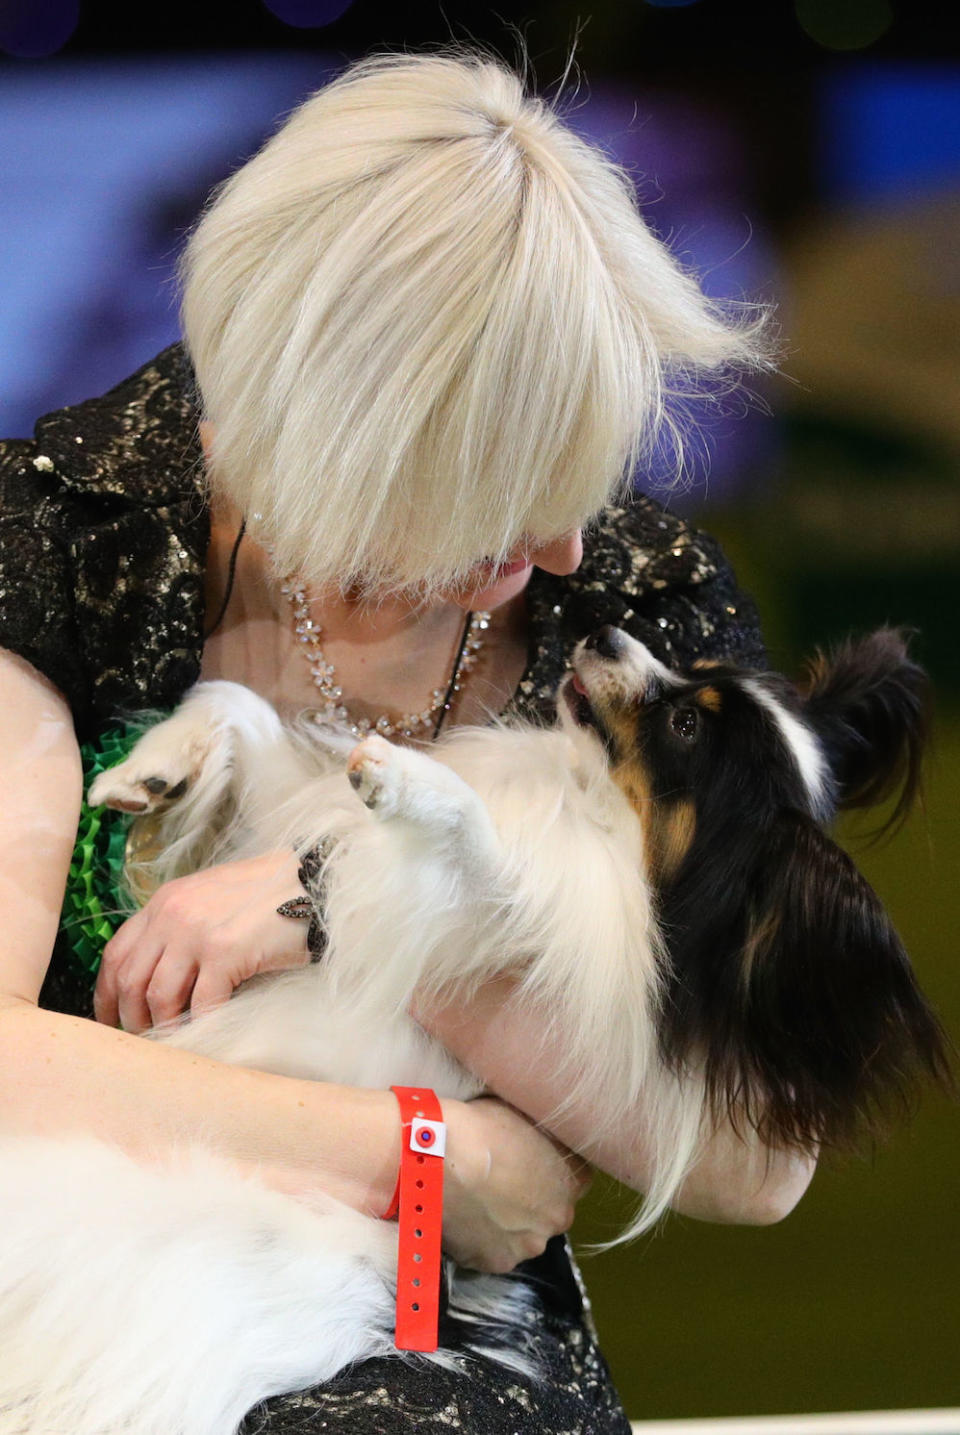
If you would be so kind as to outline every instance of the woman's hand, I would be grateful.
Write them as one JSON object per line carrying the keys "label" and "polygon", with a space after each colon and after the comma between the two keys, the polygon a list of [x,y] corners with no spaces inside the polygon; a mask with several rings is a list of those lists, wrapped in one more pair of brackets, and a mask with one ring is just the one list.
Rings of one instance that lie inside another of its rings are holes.
{"label": "woman's hand", "polygon": [[135,1033],[189,1011],[192,1015],[227,1000],[238,985],[254,974],[303,966],[310,960],[307,945],[308,923],[278,916],[277,905],[302,893],[298,878],[298,858],[291,849],[248,860],[228,863],[174,880],[161,887],[137,914],[126,920],[106,945],[93,997],[96,1020]]}
{"label": "woman's hand", "polygon": [[446,1102],[442,1103],[449,1134],[445,1164],[443,1248],[461,1265],[493,1273],[509,1272],[521,1261],[540,1255],[550,1237],[568,1230],[573,1221],[576,1203],[590,1185],[590,1167],[525,1117],[495,1097],[484,1097],[468,1103]]}

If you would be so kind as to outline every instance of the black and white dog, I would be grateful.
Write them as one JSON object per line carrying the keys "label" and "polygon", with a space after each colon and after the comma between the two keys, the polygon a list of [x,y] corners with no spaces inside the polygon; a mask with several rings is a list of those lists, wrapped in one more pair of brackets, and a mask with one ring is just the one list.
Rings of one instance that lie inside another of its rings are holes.
{"label": "black and white dog", "polygon": [[[445,1097],[471,1098],[481,1085],[407,1015],[414,996],[463,993],[501,972],[516,974],[520,1006],[549,1013],[553,1048],[566,1053],[554,1089],[589,1091],[612,1131],[641,1107],[653,1133],[653,1176],[633,1232],[654,1222],[670,1203],[713,1121],[730,1115],[776,1146],[850,1145],[919,1073],[946,1074],[944,1042],[878,897],[823,828],[838,808],[899,796],[896,813],[905,811],[918,783],[925,682],[898,633],[884,630],[815,664],[801,690],[776,675],[709,663],[675,673],[620,630],[605,628],[580,644],[558,698],[558,726],[543,730],[517,724],[453,731],[428,752],[283,725],[269,704],[242,687],[217,681],[196,687],[173,717],[148,730],[125,762],[96,779],[89,800],[153,814],[160,848],[141,884],[292,843],[328,851],[323,880],[327,951],[320,965],[247,982],[226,1005],[158,1039],[260,1070],[360,1085],[426,1084]],[[59,1141],[6,1140],[0,1150],[0,1432],[11,1435],[228,1435],[259,1398],[328,1379],[350,1361],[391,1351],[396,1228],[325,1199],[299,1205],[196,1148],[148,1167],[93,1139]],[[517,1316],[516,1283],[461,1274],[453,1281],[452,1308],[470,1319]]]}

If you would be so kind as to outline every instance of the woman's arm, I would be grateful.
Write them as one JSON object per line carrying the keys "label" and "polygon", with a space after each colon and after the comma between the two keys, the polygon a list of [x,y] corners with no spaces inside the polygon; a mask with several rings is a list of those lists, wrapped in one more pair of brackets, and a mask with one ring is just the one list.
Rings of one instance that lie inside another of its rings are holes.
{"label": "woman's arm", "polygon": [[[382,1215],[392,1196],[401,1151],[397,1103],[392,1093],[303,1081],[229,1066],[91,1022],[42,1011],[26,1001],[8,998],[0,1004],[0,1107],[6,1132],[89,1132],[147,1160],[195,1141],[262,1177],[270,1186],[302,1199],[321,1190],[368,1214]],[[505,1271],[542,1250],[550,1236],[570,1227],[576,1200],[588,1184],[583,1167],[501,1101],[443,1102],[448,1129],[444,1221],[444,1247],[462,1263],[486,1270]]]}
{"label": "woman's arm", "polygon": [[[237,1068],[142,1039],[104,1025],[42,1010],[35,1005],[55,935],[80,802],[80,761],[69,712],[61,696],[25,662],[0,652],[0,935],[0,1119],[6,1132],[90,1132],[146,1159],[194,1140],[260,1175],[277,1188],[302,1197],[320,1189],[362,1210],[380,1214],[391,1199],[399,1157],[399,1120],[393,1094],[314,1083]],[[568,1226],[585,1179],[579,1164],[500,1102],[459,1103],[443,1103],[449,1130],[444,1240],[453,1254],[485,1269],[504,1270],[542,1249],[549,1236]]]}
{"label": "woman's arm", "polygon": [[[515,983],[508,977],[484,985],[466,1006],[418,1008],[417,1019],[500,1096],[539,1122],[547,1123],[552,1134],[572,1150],[640,1193],[648,1186],[650,1153],[645,1137],[643,1110],[637,1110],[635,1121],[614,1136],[597,1137],[598,1113],[588,1094],[564,1105],[562,1115],[556,1117],[557,1093],[553,1072],[562,1067],[561,1054],[553,1062],[544,1032],[531,1032],[529,1013],[520,1013],[511,999]],[[782,1219],[793,1209],[811,1181],[817,1160],[811,1155],[768,1148],[747,1128],[741,1135],[728,1122],[716,1129],[672,1204],[676,1212],[707,1221],[746,1224],[769,1224]],[[531,1050],[544,1053],[536,1063],[530,1061]]]}

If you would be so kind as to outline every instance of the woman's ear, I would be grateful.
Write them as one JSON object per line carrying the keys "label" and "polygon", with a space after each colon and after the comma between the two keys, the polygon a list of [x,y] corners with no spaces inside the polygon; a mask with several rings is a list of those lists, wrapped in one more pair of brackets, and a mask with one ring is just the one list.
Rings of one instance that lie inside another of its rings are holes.
{"label": "woman's ear", "polygon": [[[814,822],[798,813],[786,813],[768,835],[763,861],[753,886],[753,898],[739,964],[740,1012],[738,1037],[743,1047],[742,1089],[749,1092],[759,1130],[774,1142],[855,1146],[859,1137],[877,1132],[891,1107],[906,1106],[914,1080],[925,1075],[950,1086],[950,1065],[944,1033],[917,984],[904,948],[877,896],[850,859]],[[721,1079],[729,1092],[730,1074]]]}
{"label": "woman's ear", "polygon": [[881,629],[863,638],[847,642],[829,656],[819,655],[810,666],[807,684],[800,687],[806,714],[822,743],[839,789],[840,808],[870,807],[899,792],[895,807],[885,826],[893,829],[903,821],[919,791],[922,753],[928,733],[929,685],[925,672],[910,658],[905,633],[895,629]]}

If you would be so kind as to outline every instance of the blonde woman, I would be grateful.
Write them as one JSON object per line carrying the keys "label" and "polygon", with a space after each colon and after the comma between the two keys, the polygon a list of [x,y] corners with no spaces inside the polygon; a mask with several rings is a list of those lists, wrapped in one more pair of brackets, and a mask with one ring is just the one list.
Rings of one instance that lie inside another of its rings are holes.
{"label": "blonde woman", "polygon": [[[54,941],[81,806],[80,736],[92,762],[116,712],[172,706],[198,677],[243,681],[288,712],[318,705],[401,741],[428,742],[443,725],[546,712],[573,641],[602,621],[625,625],[670,660],[722,655],[763,662],[755,616],[712,542],[644,497],[612,507],[669,417],[671,385],[759,363],[756,332],[716,311],[645,226],[624,176],[490,59],[462,55],[376,59],[357,65],[313,98],[215,196],[188,244],[184,272],[185,351],[170,349],[108,396],[41,419],[35,439],[1,447],[0,586],[3,943],[0,947],[0,1110],[13,1130],[93,1130],[144,1156],[195,1136],[293,1195],[323,1188],[367,1212],[386,1209],[398,1163],[399,1133],[394,1096],[239,1070],[136,1039],[151,1024],[225,999],[247,976],[308,961],[308,932],[276,911],[298,891],[298,860],[286,850],[167,884],[107,940],[79,950],[75,925]],[[547,1381],[536,1388],[479,1361],[468,1372],[368,1361],[323,1390],[276,1397],[245,1420],[245,1432],[400,1431],[447,1425],[481,1434],[627,1430],[562,1238],[592,1161],[642,1191],[645,1180],[643,1113],[616,1141],[591,1139],[591,1092],[565,1106],[564,1124],[548,1136],[530,1124],[555,1106],[549,1086],[523,1060],[531,1036],[503,1018],[506,987],[482,991],[468,1009],[419,1014],[504,1099],[447,1105],[450,1147],[443,1239],[456,1259],[487,1271],[522,1267],[539,1292],[534,1339]],[[706,1219],[763,1222],[785,1215],[805,1189],[813,1165],[721,1128],[681,1192],[679,1208]],[[111,856],[88,829],[71,869],[73,912],[110,873],[79,870],[94,850],[102,870]]]}

